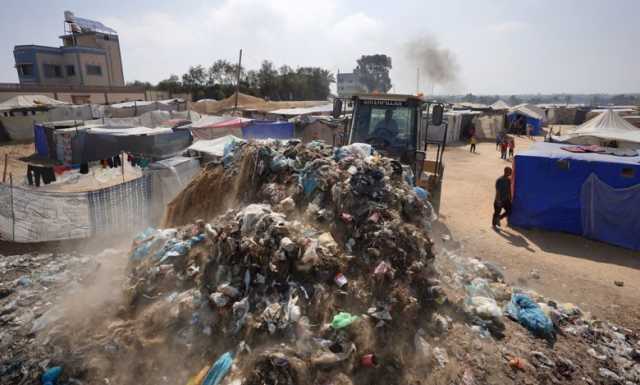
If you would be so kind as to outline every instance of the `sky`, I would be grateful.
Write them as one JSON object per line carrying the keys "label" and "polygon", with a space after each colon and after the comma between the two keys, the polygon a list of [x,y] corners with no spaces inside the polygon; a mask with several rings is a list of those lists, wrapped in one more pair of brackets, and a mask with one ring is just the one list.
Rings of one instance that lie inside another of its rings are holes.
{"label": "sky", "polygon": [[[640,0],[456,0],[442,1],[420,0],[209,0],[64,1],[36,0],[3,0],[0,23],[0,82],[18,82],[12,51],[14,45],[31,44],[58,46],[63,29],[63,12],[70,9],[78,16],[98,20],[119,32],[126,81],[138,80],[156,82],[174,74],[183,74],[192,65],[209,65],[217,59],[237,60],[239,48],[243,48],[243,67],[256,69],[265,58],[278,66],[320,66],[335,72],[352,72],[360,55],[379,53],[392,57],[391,79],[395,93],[448,93],[467,94],[606,93],[640,92],[640,23],[636,22],[640,11]],[[426,69],[431,65],[409,54],[411,47],[426,41],[432,52],[445,56],[446,71],[452,69],[445,80],[430,79]],[[417,67],[423,68],[418,82]]]}

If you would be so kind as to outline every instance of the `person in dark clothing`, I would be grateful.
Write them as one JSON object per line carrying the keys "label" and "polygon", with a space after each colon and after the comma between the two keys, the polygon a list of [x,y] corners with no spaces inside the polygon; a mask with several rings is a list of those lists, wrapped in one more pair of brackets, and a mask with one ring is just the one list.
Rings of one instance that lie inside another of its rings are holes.
{"label": "person in dark clothing", "polygon": [[[492,223],[493,227],[499,227],[502,219],[511,215],[511,181],[512,169],[509,167],[505,167],[503,176],[497,179],[495,185],[496,193],[494,201],[494,211]],[[504,213],[501,212],[504,208]]]}

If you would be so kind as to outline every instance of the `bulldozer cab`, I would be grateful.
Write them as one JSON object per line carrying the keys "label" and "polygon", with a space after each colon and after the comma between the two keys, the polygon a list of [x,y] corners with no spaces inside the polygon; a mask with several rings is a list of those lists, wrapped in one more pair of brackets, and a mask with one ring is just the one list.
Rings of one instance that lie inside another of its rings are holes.
{"label": "bulldozer cab", "polygon": [[411,166],[415,172],[416,153],[418,146],[419,126],[421,122],[422,100],[416,96],[384,94],[386,95],[357,95],[353,97],[353,117],[349,134],[348,143],[354,143],[358,142],[370,144],[381,154],[398,160],[402,163]]}

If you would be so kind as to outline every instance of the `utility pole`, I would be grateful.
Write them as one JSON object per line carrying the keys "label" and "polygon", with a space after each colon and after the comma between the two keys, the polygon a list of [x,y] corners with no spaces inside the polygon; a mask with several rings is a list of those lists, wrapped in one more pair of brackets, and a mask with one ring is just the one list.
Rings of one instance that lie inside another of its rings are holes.
{"label": "utility pole", "polygon": [[239,93],[240,78],[241,72],[242,48],[241,50],[240,48],[239,54],[239,58],[237,71],[236,86],[235,99],[234,110],[234,114],[237,110]]}
{"label": "utility pole", "polygon": [[420,81],[420,70],[418,66],[417,69],[417,73],[416,90],[416,95],[418,95],[420,91],[420,85],[419,87]]}

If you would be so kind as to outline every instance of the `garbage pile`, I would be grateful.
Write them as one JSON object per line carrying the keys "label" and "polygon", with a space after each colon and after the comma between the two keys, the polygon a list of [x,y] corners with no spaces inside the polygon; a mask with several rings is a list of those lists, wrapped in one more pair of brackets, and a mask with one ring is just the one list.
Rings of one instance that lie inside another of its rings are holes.
{"label": "garbage pile", "polygon": [[[434,216],[425,191],[411,186],[412,174],[397,161],[375,155],[369,145],[356,144],[333,150],[323,143],[246,143],[229,144],[220,163],[210,164],[169,205],[163,228],[147,228],[134,238],[118,290],[119,303],[98,303],[78,321],[62,317],[51,319],[38,330],[24,332],[22,343],[8,342],[13,355],[0,366],[1,384],[144,384],[237,385],[482,384],[489,383],[640,384],[640,344],[637,332],[594,319],[574,305],[558,303],[532,291],[508,286],[499,266],[444,250],[436,259],[429,233]],[[105,268],[99,265],[86,269],[80,281],[90,285],[93,276]],[[36,316],[23,326],[31,329],[41,318]],[[24,289],[16,288],[4,300],[13,299]],[[15,287],[20,284],[17,276],[9,283]]]}
{"label": "garbage pile", "polygon": [[[168,344],[203,345],[203,341],[214,341],[232,356],[237,369],[229,375],[245,384],[304,384],[341,378],[345,381],[359,372],[364,384],[384,374],[395,381],[403,375],[405,363],[399,360],[412,345],[419,319],[430,315],[436,305],[445,301],[433,268],[432,244],[425,230],[432,217],[430,204],[419,196],[407,181],[407,173],[399,162],[370,154],[372,149],[362,145],[344,147],[335,153],[321,143],[310,144],[262,145],[250,143],[232,149],[213,173],[234,185],[241,203],[209,221],[200,220],[176,229],[148,229],[137,237],[131,255],[130,286],[127,290],[128,312],[143,312],[154,329],[181,325]],[[169,217],[185,218],[176,206],[186,202],[198,203],[201,186],[208,178],[206,170],[174,202]],[[210,200],[222,195],[220,191],[209,191]],[[201,206],[204,219],[208,209]],[[382,361],[388,363],[374,371]]]}

